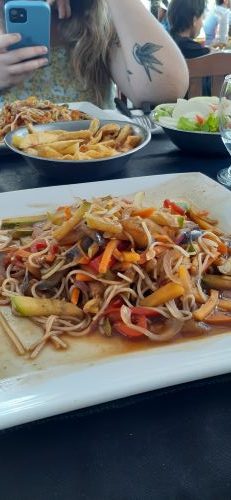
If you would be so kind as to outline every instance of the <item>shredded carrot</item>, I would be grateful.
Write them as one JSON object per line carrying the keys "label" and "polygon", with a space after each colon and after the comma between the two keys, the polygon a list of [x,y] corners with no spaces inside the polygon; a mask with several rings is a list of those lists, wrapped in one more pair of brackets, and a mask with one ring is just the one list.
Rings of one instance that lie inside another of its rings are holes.
{"label": "shredded carrot", "polygon": [[72,304],[77,305],[78,303],[80,291],[78,290],[80,289],[74,288],[71,295],[71,300]]}
{"label": "shredded carrot", "polygon": [[112,255],[117,246],[119,242],[119,241],[115,239],[113,240],[109,240],[106,246],[101,259],[99,266],[99,273],[102,274],[106,273],[109,268]]}
{"label": "shredded carrot", "polygon": [[88,282],[92,281],[92,278],[80,272],[77,272],[76,275],[76,279],[77,281]]}
{"label": "shredded carrot", "polygon": [[131,214],[134,216],[138,216],[142,218],[146,218],[150,217],[153,213],[155,209],[152,207],[148,207],[150,208],[139,209],[141,210],[136,210]]}
{"label": "shredded carrot", "polygon": [[228,248],[226,244],[221,241],[220,241],[217,248],[218,252],[222,254],[226,254],[224,255],[228,254]]}
{"label": "shredded carrot", "polygon": [[71,211],[70,207],[68,205],[66,208],[65,206],[64,212],[66,220],[69,220],[70,219],[72,214]]}
{"label": "shredded carrot", "polygon": [[200,308],[195,311],[194,311],[193,315],[194,319],[198,321],[202,321],[213,312],[218,303],[219,296],[219,292],[216,290],[211,290],[209,299],[208,299],[206,303],[202,304]]}
{"label": "shredded carrot", "polygon": [[84,264],[85,265],[89,263],[91,259],[89,257],[85,256],[83,256],[79,261],[80,264]]}

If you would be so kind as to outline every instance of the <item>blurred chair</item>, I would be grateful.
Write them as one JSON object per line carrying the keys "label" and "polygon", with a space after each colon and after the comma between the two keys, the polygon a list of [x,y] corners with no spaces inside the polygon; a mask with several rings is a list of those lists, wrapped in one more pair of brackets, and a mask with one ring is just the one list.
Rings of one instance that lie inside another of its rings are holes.
{"label": "blurred chair", "polygon": [[231,73],[231,52],[220,52],[209,54],[196,58],[186,60],[189,70],[189,89],[187,94],[187,98],[204,95],[205,79],[209,79],[209,84],[211,95],[215,96],[219,96],[220,92],[225,76]]}

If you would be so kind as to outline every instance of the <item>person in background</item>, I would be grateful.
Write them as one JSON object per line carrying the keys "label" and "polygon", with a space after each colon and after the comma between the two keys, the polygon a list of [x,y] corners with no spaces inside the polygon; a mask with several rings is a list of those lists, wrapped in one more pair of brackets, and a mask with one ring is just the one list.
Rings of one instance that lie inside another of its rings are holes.
{"label": "person in background", "polygon": [[216,5],[214,9],[208,13],[204,21],[204,30],[206,37],[206,45],[226,45],[228,41],[229,33],[230,4],[229,0],[216,0]]}
{"label": "person in background", "polygon": [[150,0],[150,10],[153,15],[158,19],[158,0]]}
{"label": "person in background", "polygon": [[166,30],[169,31],[169,23],[167,13],[169,4],[169,0],[163,0],[159,2],[158,9],[158,19],[159,21]]}
{"label": "person in background", "polygon": [[171,0],[168,10],[168,17],[170,28],[170,33],[186,59],[198,57],[208,54],[211,50],[209,48],[204,46],[195,40],[201,30],[203,21],[203,17],[206,6],[206,0]]}
{"label": "person in background", "polygon": [[[48,99],[58,102],[72,102],[78,100],[87,100],[105,107],[112,107],[115,84],[137,108],[145,101],[156,103],[172,101],[185,94],[188,86],[188,69],[183,57],[171,38],[156,19],[145,7],[140,0],[50,0],[52,7],[52,32],[51,63],[49,67],[46,55],[46,47],[33,47],[8,51],[9,47],[20,39],[19,34],[0,34],[0,101],[12,101],[34,95],[42,99]],[[34,56],[38,59],[31,60]]]}

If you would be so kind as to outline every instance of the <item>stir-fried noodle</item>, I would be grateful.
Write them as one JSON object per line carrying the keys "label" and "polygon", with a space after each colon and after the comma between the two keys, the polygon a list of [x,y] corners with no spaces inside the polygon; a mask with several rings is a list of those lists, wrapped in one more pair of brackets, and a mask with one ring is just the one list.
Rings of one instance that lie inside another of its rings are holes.
{"label": "stir-fried noodle", "polygon": [[[0,249],[1,305],[10,304],[14,314],[28,317],[41,328],[42,334],[39,340],[28,348],[30,357],[35,358],[47,344],[51,343],[57,349],[67,349],[69,337],[80,337],[98,332],[107,337],[118,335],[133,339],[146,337],[153,342],[165,342],[177,337],[187,322],[210,325],[231,324],[231,250],[230,239],[219,230],[216,221],[210,219],[207,213],[197,211],[183,203],[165,200],[161,207],[143,207],[135,201],[107,196],[90,201],[80,200],[76,206],[59,207],[56,212],[40,216],[3,220],[0,235]],[[18,338],[1,314],[0,319],[1,324],[20,354],[26,352]]]}

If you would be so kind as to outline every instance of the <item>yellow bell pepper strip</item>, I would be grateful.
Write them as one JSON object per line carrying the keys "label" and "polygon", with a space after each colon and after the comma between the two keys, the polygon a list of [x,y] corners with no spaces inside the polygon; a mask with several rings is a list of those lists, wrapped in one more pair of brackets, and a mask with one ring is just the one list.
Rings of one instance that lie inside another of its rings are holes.
{"label": "yellow bell pepper strip", "polygon": [[63,222],[63,224],[53,231],[52,235],[54,239],[58,241],[63,239],[70,231],[72,231],[75,226],[80,222],[84,215],[87,211],[89,209],[90,205],[89,203],[84,201],[77,209],[71,217],[67,221]]}
{"label": "yellow bell pepper strip", "polygon": [[122,229],[120,222],[116,221],[108,220],[105,218],[91,214],[87,214],[86,217],[86,221],[88,226],[92,229],[99,230],[97,231],[107,232],[111,234],[116,234],[121,233]]}
{"label": "yellow bell pepper strip", "polygon": [[219,296],[219,292],[216,290],[211,290],[209,299],[208,299],[206,303],[202,304],[200,308],[193,312],[193,318],[197,321],[201,321],[206,320],[206,317],[213,312],[215,308],[218,304]]}
{"label": "yellow bell pepper strip", "polygon": [[137,252],[127,251],[122,251],[121,253],[120,251],[121,257],[123,262],[133,263],[135,264],[140,262],[140,256]]}
{"label": "yellow bell pepper strip", "polygon": [[168,283],[169,284],[164,285],[155,291],[150,295],[146,297],[140,301],[140,305],[150,307],[156,307],[162,305],[167,302],[171,300],[175,299],[181,296],[185,293],[183,286],[180,285],[172,282]]}
{"label": "yellow bell pepper strip", "polygon": [[186,293],[192,293],[192,285],[190,275],[187,268],[183,265],[179,266],[178,275],[179,273],[179,279],[180,279]]}

